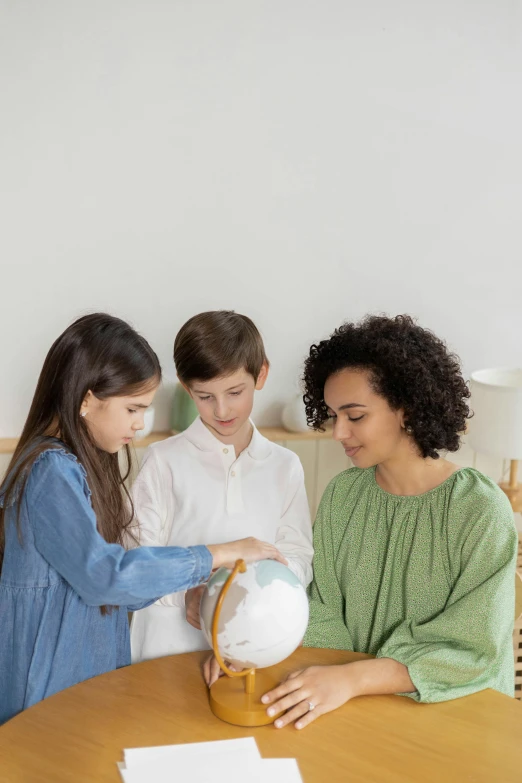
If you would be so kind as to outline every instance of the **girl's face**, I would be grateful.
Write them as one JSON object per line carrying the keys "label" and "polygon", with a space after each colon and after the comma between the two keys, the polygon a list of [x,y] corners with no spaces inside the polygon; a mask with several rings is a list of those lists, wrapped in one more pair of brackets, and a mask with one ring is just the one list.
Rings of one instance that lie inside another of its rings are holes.
{"label": "girl's face", "polygon": [[81,413],[92,437],[99,448],[109,453],[116,453],[133,439],[137,431],[144,429],[144,412],[151,404],[157,389],[157,385],[142,393],[134,396],[110,397],[102,401],[89,391],[81,407]]}
{"label": "girl's face", "polygon": [[226,443],[230,443],[232,438],[237,434],[248,420],[252,411],[254,399],[254,392],[263,388],[268,374],[268,367],[264,365],[256,382],[252,376],[243,369],[224,377],[205,382],[193,381],[187,389],[194,401],[201,419],[218,439]]}
{"label": "girl's face", "polygon": [[363,370],[345,369],[327,378],[324,389],[324,400],[334,421],[333,437],[342,443],[346,453],[356,467],[366,468],[386,462],[411,449],[411,440],[407,435],[404,428],[404,414],[402,410],[392,410],[387,401],[373,390],[369,381],[369,373]]}

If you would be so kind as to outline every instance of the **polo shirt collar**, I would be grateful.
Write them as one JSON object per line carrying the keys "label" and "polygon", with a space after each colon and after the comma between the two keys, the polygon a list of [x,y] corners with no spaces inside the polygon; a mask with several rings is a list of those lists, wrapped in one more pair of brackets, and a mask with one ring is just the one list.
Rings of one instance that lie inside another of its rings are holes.
{"label": "polo shirt collar", "polygon": [[[183,433],[186,438],[197,448],[202,451],[221,453],[224,447],[234,448],[232,444],[228,444],[221,441],[213,435],[198,416],[195,420]],[[253,427],[253,432],[251,440],[249,444],[245,450],[252,459],[259,460],[266,459],[270,454],[272,449],[270,441],[259,432],[251,420],[250,421]]]}

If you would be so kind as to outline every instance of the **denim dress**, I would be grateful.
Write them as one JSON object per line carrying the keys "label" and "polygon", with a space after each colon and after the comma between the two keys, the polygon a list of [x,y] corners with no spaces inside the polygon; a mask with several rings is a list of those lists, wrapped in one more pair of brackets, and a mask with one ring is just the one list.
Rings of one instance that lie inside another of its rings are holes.
{"label": "denim dress", "polygon": [[[5,550],[0,582],[0,724],[24,709],[69,686],[131,663],[127,612],[147,606],[162,596],[198,585],[208,579],[212,566],[212,556],[206,546],[182,547],[141,547],[128,551],[116,544],[110,544],[98,533],[84,467],[56,440],[53,447],[41,453],[33,464],[23,495],[5,510]],[[99,607],[104,605],[116,607],[103,616]],[[20,537],[15,521],[20,507]],[[0,490],[0,505],[4,501]]]}

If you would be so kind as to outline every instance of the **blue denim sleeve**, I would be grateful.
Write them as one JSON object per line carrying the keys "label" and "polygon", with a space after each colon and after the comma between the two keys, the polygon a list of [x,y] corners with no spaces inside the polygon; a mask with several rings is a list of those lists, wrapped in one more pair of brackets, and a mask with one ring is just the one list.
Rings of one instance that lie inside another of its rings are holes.
{"label": "blue denim sleeve", "polygon": [[83,468],[73,456],[62,450],[49,450],[42,454],[32,468],[24,498],[36,548],[42,556],[72,587],[87,605],[142,606],[164,595],[192,587],[208,580],[212,567],[212,556],[206,546],[180,547],[142,547],[127,551],[119,545],[107,543],[97,530],[95,515],[89,500],[90,495]]}
{"label": "blue denim sleeve", "polygon": [[134,612],[147,607],[154,604],[161,596],[157,597],[157,598],[143,602],[135,604],[130,604],[126,605],[126,609],[130,612]]}

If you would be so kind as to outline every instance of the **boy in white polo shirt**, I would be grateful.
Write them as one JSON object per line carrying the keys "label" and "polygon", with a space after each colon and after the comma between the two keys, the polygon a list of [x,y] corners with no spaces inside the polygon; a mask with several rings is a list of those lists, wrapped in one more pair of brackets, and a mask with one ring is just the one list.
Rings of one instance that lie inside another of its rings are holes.
{"label": "boy in white polo shirt", "polygon": [[[306,588],[312,577],[312,531],[302,466],[296,454],[265,439],[250,420],[255,391],[264,388],[269,366],[260,334],[251,319],[231,311],[213,311],[194,316],[182,328],[175,339],[174,358],[178,377],[196,403],[199,416],[189,428],[180,434],[152,445],[146,452],[141,470],[133,486],[133,498],[139,543],[145,546],[192,545],[210,540],[220,543],[251,536],[274,543],[288,561],[289,566]],[[164,597],[151,606],[134,613],[131,628],[132,662],[180,653],[209,648],[199,625],[199,605],[203,586]]]}

